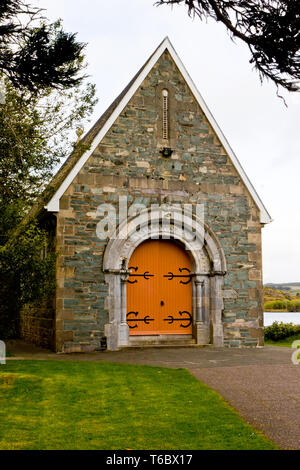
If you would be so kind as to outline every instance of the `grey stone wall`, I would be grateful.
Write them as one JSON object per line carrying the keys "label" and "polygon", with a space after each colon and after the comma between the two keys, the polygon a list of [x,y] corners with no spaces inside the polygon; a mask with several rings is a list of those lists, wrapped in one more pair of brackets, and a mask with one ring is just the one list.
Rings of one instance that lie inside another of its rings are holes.
{"label": "grey stone wall", "polygon": [[[100,219],[97,215],[97,207],[104,202],[118,206],[119,195],[127,195],[129,204],[140,202],[148,206],[153,203],[203,203],[205,207],[205,221],[218,237],[226,257],[228,272],[225,277],[223,322],[224,326],[224,343],[228,346],[255,346],[263,343],[261,240],[261,225],[259,219],[259,211],[237,173],[230,160],[169,54],[165,52],[60,200],[60,211],[57,216],[57,248],[60,254],[57,270],[56,321],[56,350],[61,351],[77,351],[99,349],[100,341],[104,334],[104,326],[108,321],[107,298],[107,287],[102,270],[102,263],[106,242],[98,239],[95,230]],[[162,107],[161,92],[163,88],[168,89],[170,102],[169,145],[173,150],[171,158],[165,160],[161,155],[160,150],[164,143],[162,139]]]}
{"label": "grey stone wall", "polygon": [[[55,315],[56,301],[55,292],[52,291],[47,293],[41,298],[31,302],[21,308],[19,315],[20,337],[26,341],[50,349],[55,349]],[[51,214],[41,213],[38,219],[40,228],[46,232],[47,236],[47,250],[52,254],[56,248],[56,242],[55,238],[56,234],[56,218]],[[47,253],[41,253],[42,257]]]}
{"label": "grey stone wall", "polygon": [[50,349],[55,348],[55,313],[54,298],[38,303],[29,304],[22,308],[20,312],[20,337],[24,340],[37,345]]}

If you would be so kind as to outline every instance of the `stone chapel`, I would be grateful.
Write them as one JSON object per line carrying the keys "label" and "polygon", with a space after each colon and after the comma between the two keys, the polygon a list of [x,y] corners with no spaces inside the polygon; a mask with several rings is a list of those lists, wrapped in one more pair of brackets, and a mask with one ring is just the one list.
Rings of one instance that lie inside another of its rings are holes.
{"label": "stone chapel", "polygon": [[254,347],[263,345],[263,310],[261,229],[271,218],[168,38],[165,38],[132,80],[81,141],[81,151],[75,149],[49,185],[50,195],[41,209],[39,218],[43,226],[47,226],[58,254],[56,276],[57,288],[50,308],[28,306],[21,312],[21,336],[26,340],[64,353],[162,345],[183,346]]}

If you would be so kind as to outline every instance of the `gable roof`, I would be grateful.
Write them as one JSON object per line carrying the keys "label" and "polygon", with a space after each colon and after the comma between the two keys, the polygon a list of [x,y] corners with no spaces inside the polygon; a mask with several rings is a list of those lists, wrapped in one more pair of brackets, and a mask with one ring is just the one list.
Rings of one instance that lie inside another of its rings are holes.
{"label": "gable roof", "polygon": [[59,200],[111,127],[161,56],[166,50],[168,51],[182,75],[194,96],[231,160],[241,179],[244,183],[260,211],[260,221],[264,224],[273,221],[262,202],[225,137],[191,78],[172,45],[168,37],[166,37],[118,97],[114,101],[95,124],[82,140],[82,143],[90,146],[81,156],[79,152],[74,151],[53,179],[50,184],[53,189],[54,193],[50,200],[45,207],[49,212],[59,212]]}

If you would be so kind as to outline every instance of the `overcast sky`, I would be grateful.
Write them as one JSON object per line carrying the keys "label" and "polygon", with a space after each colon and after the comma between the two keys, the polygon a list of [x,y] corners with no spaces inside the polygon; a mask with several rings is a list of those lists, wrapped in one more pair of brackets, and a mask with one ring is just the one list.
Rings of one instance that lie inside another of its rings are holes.
{"label": "overcast sky", "polygon": [[169,38],[241,163],[251,181],[273,219],[272,223],[263,228],[263,256],[264,282],[279,282],[300,281],[300,216],[299,205],[300,183],[300,144],[299,129],[300,93],[295,94],[282,93],[285,97],[288,109],[276,95],[276,88],[271,82],[264,82],[261,86],[258,74],[249,63],[250,55],[246,46],[239,41],[232,43],[222,24],[189,19],[183,6],[176,6],[172,9],[166,6],[154,7],[154,0],[31,0],[31,3],[47,9],[47,17],[52,20],[62,18],[65,30],[78,33],[77,40],[88,43],[86,50],[90,80],[96,84],[99,101],[92,119],[91,125],[122,90],[165,36]]}

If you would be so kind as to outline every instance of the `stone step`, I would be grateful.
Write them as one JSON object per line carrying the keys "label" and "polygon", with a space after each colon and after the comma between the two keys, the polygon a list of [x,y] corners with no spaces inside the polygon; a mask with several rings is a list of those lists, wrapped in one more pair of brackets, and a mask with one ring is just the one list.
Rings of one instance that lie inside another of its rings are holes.
{"label": "stone step", "polygon": [[151,335],[147,336],[130,336],[130,345],[159,344],[195,344],[196,342],[195,338],[192,337],[192,335]]}
{"label": "stone step", "polygon": [[126,346],[129,348],[134,348],[157,347],[198,347],[203,345],[196,345],[196,339],[191,335],[165,335],[137,336],[130,336],[130,345]]}
{"label": "stone step", "polygon": [[166,341],[168,342],[162,341],[144,341],[142,342],[131,342],[130,346],[138,346],[143,345],[143,346],[148,344],[153,345],[192,345],[197,343],[194,341]]}

